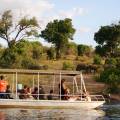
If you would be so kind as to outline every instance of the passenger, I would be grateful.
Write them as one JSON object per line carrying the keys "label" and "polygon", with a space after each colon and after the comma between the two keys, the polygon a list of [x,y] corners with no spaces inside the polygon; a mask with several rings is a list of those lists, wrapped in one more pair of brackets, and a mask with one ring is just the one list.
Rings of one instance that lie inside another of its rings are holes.
{"label": "passenger", "polygon": [[[65,84],[65,79],[62,79],[61,82],[61,84],[59,84],[59,96],[61,92],[61,99],[64,100],[64,96],[67,88]],[[60,91],[60,89],[61,89],[61,90]]]}
{"label": "passenger", "polygon": [[[91,101],[91,99],[90,95],[88,91],[83,90],[82,95],[82,100],[87,101]],[[80,98],[81,98],[81,97],[80,96]]]}
{"label": "passenger", "polygon": [[65,91],[65,93],[64,100],[68,100],[70,98],[69,94],[70,96],[70,89],[66,88]]}
{"label": "passenger", "polygon": [[27,89],[27,98],[29,99],[33,99],[33,97],[31,93],[31,88],[29,86]]}
{"label": "passenger", "polygon": [[39,89],[39,98],[40,100],[44,100],[45,99],[44,96],[45,92],[42,86],[40,86]]}
{"label": "passenger", "polygon": [[91,98],[89,92],[87,90],[85,94],[86,98],[86,102],[87,101],[91,102]]}
{"label": "passenger", "polygon": [[38,87],[35,87],[33,93],[32,91],[32,95],[34,99],[38,99]]}
{"label": "passenger", "polygon": [[10,85],[7,85],[6,94],[5,96],[7,96],[4,98],[9,99],[13,99],[13,97],[11,97],[11,94]]}
{"label": "passenger", "polygon": [[24,85],[24,87],[20,92],[19,98],[22,99],[27,99],[28,97],[27,92],[28,94],[27,90],[28,86],[26,85]]}
{"label": "passenger", "polygon": [[50,94],[47,96],[48,100],[53,100],[53,90],[50,90]]}
{"label": "passenger", "polygon": [[0,98],[3,98],[4,100],[5,96],[6,90],[8,83],[5,79],[3,75],[1,75],[0,78]]}

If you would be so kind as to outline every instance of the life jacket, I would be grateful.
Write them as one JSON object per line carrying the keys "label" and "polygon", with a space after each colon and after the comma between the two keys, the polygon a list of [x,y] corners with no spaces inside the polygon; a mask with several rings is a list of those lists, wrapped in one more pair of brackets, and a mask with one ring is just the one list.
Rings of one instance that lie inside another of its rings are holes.
{"label": "life jacket", "polygon": [[6,80],[0,80],[0,92],[6,92],[6,89],[8,84]]}

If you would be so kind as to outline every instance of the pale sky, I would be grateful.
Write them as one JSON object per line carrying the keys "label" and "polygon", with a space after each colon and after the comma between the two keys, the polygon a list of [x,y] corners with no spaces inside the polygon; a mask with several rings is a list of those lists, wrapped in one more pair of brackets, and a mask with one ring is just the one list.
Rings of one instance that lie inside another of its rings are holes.
{"label": "pale sky", "polygon": [[[1,14],[4,10],[8,10],[8,9],[12,10],[15,16],[13,17],[16,19],[20,18],[20,17],[25,15],[28,16],[33,16],[37,17],[38,20],[42,29],[44,29],[46,24],[50,21],[56,19],[63,19],[67,17],[72,19],[73,21],[73,25],[76,30],[76,34],[75,32],[73,43],[74,42],[78,44],[85,44],[89,45],[96,46],[96,44],[94,40],[94,33],[97,32],[100,27],[100,26],[107,25],[120,21],[120,0],[0,0],[0,12]],[[0,38],[0,43],[2,43],[2,45],[6,45],[6,43],[2,40]],[[45,45],[45,43],[42,39],[42,43],[44,43]]]}

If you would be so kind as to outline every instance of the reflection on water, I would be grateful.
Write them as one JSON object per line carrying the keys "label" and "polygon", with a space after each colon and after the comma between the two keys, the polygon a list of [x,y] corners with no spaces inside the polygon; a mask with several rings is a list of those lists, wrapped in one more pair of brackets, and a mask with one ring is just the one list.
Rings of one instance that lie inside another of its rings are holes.
{"label": "reflection on water", "polygon": [[2,113],[2,117],[1,115],[0,120],[7,120],[5,119],[10,120],[95,120],[99,117],[104,115],[104,113],[100,111],[93,110],[87,111],[88,110],[72,109],[74,110],[70,109],[46,109],[34,110],[30,109],[26,110],[14,109],[5,109],[1,110],[2,112],[0,112],[1,113]]}
{"label": "reflection on water", "polygon": [[109,106],[102,108],[104,110],[90,110],[74,109],[0,109],[0,120],[120,120],[120,108],[116,106],[117,107],[112,107]]}
{"label": "reflection on water", "polygon": [[5,116],[4,112],[0,112],[0,120],[5,120]]}

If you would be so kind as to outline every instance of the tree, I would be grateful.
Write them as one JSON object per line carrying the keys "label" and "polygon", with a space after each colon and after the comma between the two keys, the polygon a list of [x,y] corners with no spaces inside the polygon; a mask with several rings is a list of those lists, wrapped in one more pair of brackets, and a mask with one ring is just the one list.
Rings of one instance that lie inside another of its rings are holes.
{"label": "tree", "polygon": [[13,19],[11,18],[13,18],[12,14],[10,10],[5,11],[1,16],[0,21],[0,38],[4,39],[7,43],[9,48],[14,45],[17,41],[22,40],[24,38],[32,36],[37,36],[37,29],[39,26],[35,17],[29,19],[25,17],[19,20],[17,24],[16,25],[13,23]]}
{"label": "tree", "polygon": [[0,67],[5,68],[29,68],[34,65],[37,66],[39,65],[39,61],[42,56],[43,52],[43,45],[42,47],[41,43],[37,42],[36,41],[32,42],[26,40],[22,40],[20,41],[10,48],[6,48],[2,53],[0,56]]}
{"label": "tree", "polygon": [[115,24],[104,26],[101,27],[98,32],[96,32],[94,36],[94,40],[99,44],[97,48],[97,53],[100,53],[101,56],[102,50],[106,56],[113,56],[120,47],[120,22],[117,24]]}
{"label": "tree", "polygon": [[56,49],[56,58],[60,58],[61,56],[61,51],[63,48],[64,47],[68,44],[69,39],[73,40],[71,39],[73,39],[74,32],[75,34],[75,29],[74,29],[72,24],[72,20],[68,18],[67,18],[63,20],[55,20],[52,22],[48,23],[45,29],[46,30],[41,31],[41,35],[40,36],[50,43],[54,44]]}

